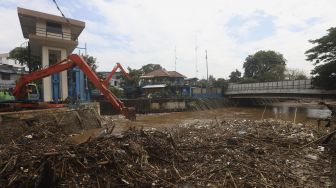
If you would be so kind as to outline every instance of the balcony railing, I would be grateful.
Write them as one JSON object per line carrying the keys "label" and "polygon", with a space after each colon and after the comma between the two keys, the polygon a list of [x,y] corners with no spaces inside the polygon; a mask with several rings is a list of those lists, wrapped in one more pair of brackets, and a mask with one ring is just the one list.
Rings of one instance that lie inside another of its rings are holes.
{"label": "balcony railing", "polygon": [[59,31],[58,29],[54,29],[50,28],[47,29],[42,27],[36,27],[36,34],[37,36],[41,36],[49,38],[55,38],[59,39],[68,40],[77,41],[77,39],[75,35],[70,32]]}

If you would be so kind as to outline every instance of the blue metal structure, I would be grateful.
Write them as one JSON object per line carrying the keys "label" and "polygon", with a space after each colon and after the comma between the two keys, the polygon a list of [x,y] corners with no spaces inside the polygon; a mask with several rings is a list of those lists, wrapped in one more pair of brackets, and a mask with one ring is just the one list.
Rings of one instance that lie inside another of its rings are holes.
{"label": "blue metal structure", "polygon": [[60,73],[55,73],[57,74],[53,74],[52,77],[51,82],[52,80],[52,98],[55,103],[58,103],[58,101],[60,98]]}
{"label": "blue metal structure", "polygon": [[68,85],[69,87],[68,92],[68,96],[74,101],[78,101],[76,100],[83,101],[88,101],[90,100],[90,96],[88,86],[88,82],[86,77],[82,71],[77,67],[75,67],[69,71],[68,72]]}

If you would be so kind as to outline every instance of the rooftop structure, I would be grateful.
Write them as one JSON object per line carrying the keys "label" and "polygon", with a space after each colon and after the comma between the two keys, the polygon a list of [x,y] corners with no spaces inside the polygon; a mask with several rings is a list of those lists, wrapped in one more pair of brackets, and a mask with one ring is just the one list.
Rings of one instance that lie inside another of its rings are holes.
{"label": "rooftop structure", "polygon": [[159,84],[178,85],[183,85],[185,76],[175,71],[167,71],[163,69],[158,69],[141,76],[141,85],[150,85]]}
{"label": "rooftop structure", "polygon": [[[42,67],[47,67],[60,61],[61,60],[66,58],[78,45],[78,37],[85,27],[85,22],[81,21],[36,11],[18,7],[17,9],[22,31],[24,38],[29,39],[28,46],[30,51],[30,55],[40,57],[42,61]],[[43,79],[43,100],[47,102],[52,101],[65,100],[69,95],[67,71],[63,71]],[[83,73],[82,76],[77,77],[83,77]]]}
{"label": "rooftop structure", "polygon": [[43,46],[52,44],[54,46],[52,47],[65,48],[69,54],[75,49],[78,44],[78,37],[85,27],[85,22],[68,18],[66,19],[62,17],[27,9],[18,7],[17,9],[22,31],[24,38],[29,39],[31,47],[31,51],[33,55],[41,55],[41,47]]}

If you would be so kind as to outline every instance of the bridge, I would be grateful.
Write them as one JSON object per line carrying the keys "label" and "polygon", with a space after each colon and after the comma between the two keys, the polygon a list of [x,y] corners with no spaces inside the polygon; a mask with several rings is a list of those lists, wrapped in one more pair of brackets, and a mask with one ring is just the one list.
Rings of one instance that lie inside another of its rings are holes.
{"label": "bridge", "polygon": [[311,78],[306,80],[289,80],[273,82],[267,82],[253,83],[241,84],[229,83],[228,87],[224,93],[225,96],[232,98],[336,98],[336,90],[326,90],[318,88],[312,84]]}

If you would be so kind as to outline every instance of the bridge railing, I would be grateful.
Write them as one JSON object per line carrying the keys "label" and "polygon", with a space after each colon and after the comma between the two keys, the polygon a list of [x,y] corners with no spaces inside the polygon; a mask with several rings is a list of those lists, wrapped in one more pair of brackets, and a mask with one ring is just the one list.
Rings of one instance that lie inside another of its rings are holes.
{"label": "bridge railing", "polygon": [[265,90],[284,89],[314,89],[311,78],[306,80],[289,80],[273,82],[265,82],[253,83],[239,84],[231,83],[229,84],[227,89],[226,92],[234,92],[252,90]]}

